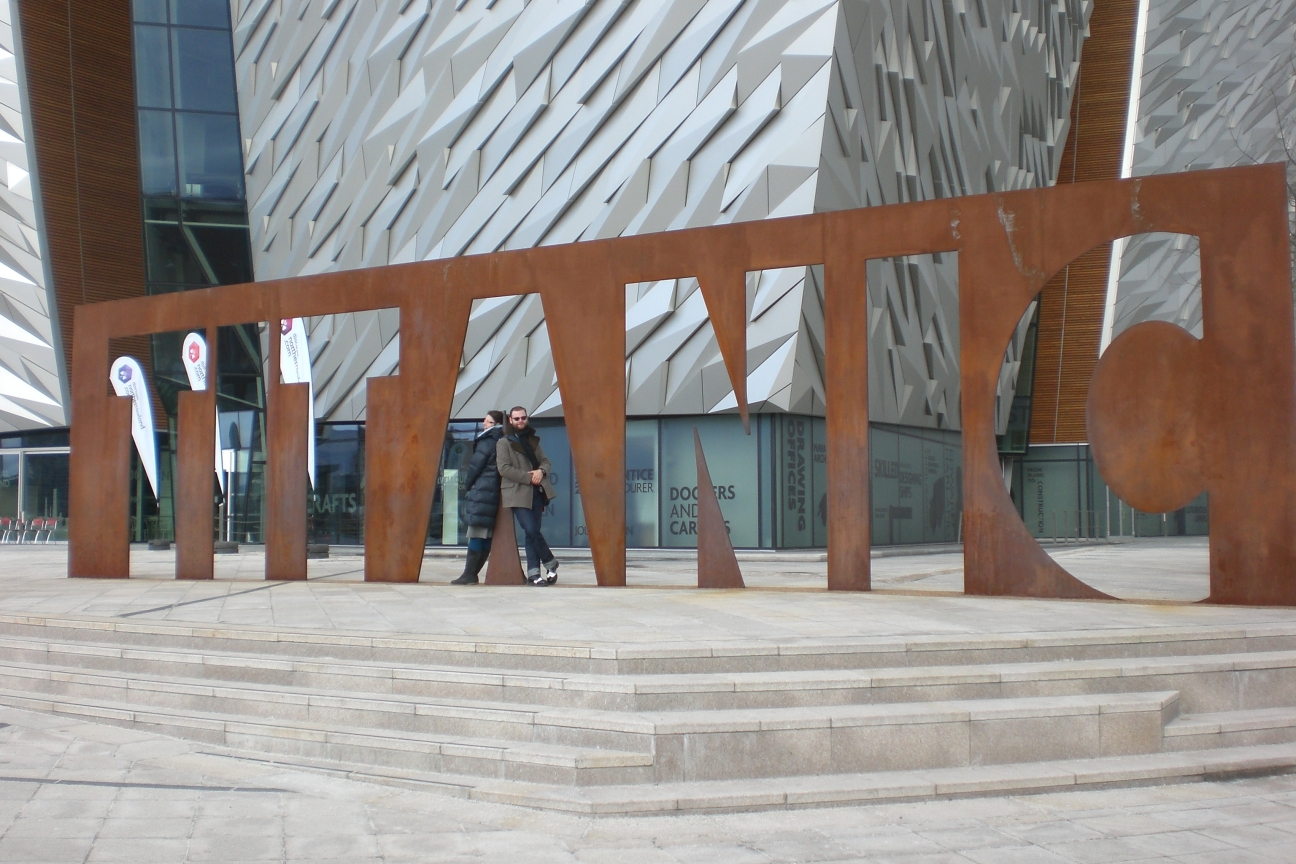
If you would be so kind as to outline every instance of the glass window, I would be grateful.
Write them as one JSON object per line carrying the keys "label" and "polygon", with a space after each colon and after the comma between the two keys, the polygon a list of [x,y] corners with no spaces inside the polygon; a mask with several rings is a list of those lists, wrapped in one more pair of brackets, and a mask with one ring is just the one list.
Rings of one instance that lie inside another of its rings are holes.
{"label": "glass window", "polygon": [[[223,28],[228,29],[230,25],[228,0],[170,0],[172,22],[176,24]],[[161,0],[152,0],[160,4]]]}
{"label": "glass window", "polygon": [[133,5],[134,20],[142,22],[167,23],[167,5],[166,0],[134,0]]}
{"label": "glass window", "polygon": [[811,418],[801,416],[788,415],[774,418],[778,528],[775,545],[781,548],[807,547],[813,545],[813,523],[815,506],[814,487],[812,424]]}
{"label": "glass window", "polygon": [[312,541],[357,545],[363,543],[364,424],[320,424],[317,428],[317,482],[308,504],[308,533]]}
{"label": "glass window", "polygon": [[209,284],[202,267],[186,240],[179,225],[155,222],[146,222],[145,231],[148,262],[148,277],[150,281],[176,283],[194,286],[205,286]]}
{"label": "glass window", "polygon": [[253,281],[247,228],[243,227],[231,228],[204,226],[186,223],[186,229],[198,246],[198,250],[211,268],[218,284],[237,284]]}
{"label": "glass window", "polygon": [[206,262],[219,284],[234,284],[252,281],[253,275],[245,205],[238,204],[185,202],[183,216],[189,238],[195,246],[195,250]]}
{"label": "glass window", "polygon": [[239,143],[237,118],[232,115],[181,114],[176,114],[179,126],[178,133],[182,196],[193,198],[239,199],[244,196],[241,153]]}
{"label": "glass window", "polygon": [[657,478],[659,472],[658,459],[658,424],[655,419],[645,420],[627,420],[626,427],[626,515],[627,520],[626,541],[628,547],[658,547],[658,521],[659,501]]}
{"label": "glass window", "polygon": [[[538,420],[532,422],[543,442],[543,447],[552,465],[549,479],[555,487],[557,498],[549,503],[544,512],[543,529],[546,538],[552,546],[588,546],[589,544],[579,499],[579,488],[575,481],[570,450],[570,443],[565,425]],[[523,536],[519,527],[516,534]]]}
{"label": "glass window", "polygon": [[15,454],[0,455],[0,517],[16,518],[19,514],[18,500],[19,486],[19,456]]}
{"label": "glass window", "polygon": [[757,547],[759,543],[758,527],[759,507],[757,439],[755,435],[745,435],[738,415],[717,415],[704,417],[662,418],[661,425],[660,539],[663,547],[695,547],[697,526],[696,484],[697,476],[693,428],[697,426],[720,507],[729,529],[731,542],[736,547]]}
{"label": "glass window", "polygon": [[228,32],[172,28],[172,44],[176,107],[182,109],[230,112],[237,112],[230,38]]}
{"label": "glass window", "polygon": [[137,106],[147,108],[171,108],[171,83],[167,27],[136,25],[135,30],[135,73]]}
{"label": "glass window", "polygon": [[67,512],[69,464],[69,453],[27,453],[23,455],[25,475],[23,505],[23,514],[26,518],[39,517],[58,517],[66,520]]}
{"label": "glass window", "polygon": [[827,547],[827,484],[828,480],[826,456],[827,452],[826,423],[825,418],[813,418],[812,422],[813,484],[813,494],[812,498],[813,508],[812,522],[813,526],[813,546],[818,547]]}
{"label": "glass window", "polygon": [[145,195],[177,195],[175,146],[172,125],[172,113],[165,111],[141,110],[139,114],[140,134],[140,157],[142,190]]}

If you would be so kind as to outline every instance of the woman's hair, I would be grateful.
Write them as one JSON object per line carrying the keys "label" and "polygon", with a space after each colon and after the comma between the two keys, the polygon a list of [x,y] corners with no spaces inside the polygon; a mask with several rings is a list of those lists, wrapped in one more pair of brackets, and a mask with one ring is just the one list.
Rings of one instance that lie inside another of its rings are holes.
{"label": "woman's hair", "polygon": [[504,425],[505,420],[505,416],[503,412],[499,410],[489,410],[487,413],[497,425]]}

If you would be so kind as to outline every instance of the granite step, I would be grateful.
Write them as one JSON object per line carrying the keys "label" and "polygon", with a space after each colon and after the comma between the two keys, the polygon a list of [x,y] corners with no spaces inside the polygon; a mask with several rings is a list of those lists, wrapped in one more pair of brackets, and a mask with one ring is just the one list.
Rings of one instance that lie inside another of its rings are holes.
{"label": "granite step", "polygon": [[1288,705],[1258,709],[1185,714],[1166,725],[1164,748],[1168,750],[1190,750],[1238,747],[1296,742],[1296,707]]}
{"label": "granite step", "polygon": [[11,693],[25,693],[54,705],[99,705],[180,716],[220,715],[251,723],[290,729],[323,726],[395,734],[446,735],[653,754],[653,782],[905,769],[1156,752],[1162,748],[1162,727],[1179,712],[1176,691],[1089,694],[1026,698],[659,712],[619,712],[457,700],[429,701],[418,697],[358,695],[339,691],[304,691],[270,685],[216,685],[204,680],[117,676],[60,668],[0,665],[0,687]]}
{"label": "granite step", "polygon": [[1296,650],[1197,656],[1169,656],[1027,663],[831,670],[613,675],[435,667],[356,660],[321,661],[196,650],[140,648],[93,642],[59,642],[30,638],[0,637],[0,663],[36,667],[49,666],[127,675],[194,679],[217,683],[253,683],[305,689],[623,711],[712,710],[801,707],[868,703],[1074,695],[1086,693],[1179,690],[1184,713],[1265,708],[1296,704]]}
{"label": "granite step", "polygon": [[455,775],[552,784],[562,787],[612,783],[652,783],[652,754],[596,748],[578,748],[541,743],[356,728],[333,724],[276,722],[226,714],[140,706],[132,703],[85,699],[0,689],[0,704],[113,725],[125,726],[256,753],[316,760],[321,764],[362,764],[378,774],[416,771],[426,776]]}
{"label": "granite step", "polygon": [[914,802],[960,798],[1021,795],[1213,781],[1296,772],[1296,743],[1126,756],[1040,761],[1031,763],[738,780],[571,787],[508,781],[395,768],[376,772],[370,765],[294,757],[277,757],[274,762],[366,782],[429,791],[474,800],[587,816],[645,816],[744,812]]}
{"label": "granite step", "polygon": [[272,658],[361,661],[439,667],[615,675],[764,672],[1093,660],[1107,658],[1227,654],[1261,651],[1296,651],[1296,627],[1285,623],[1247,626],[1178,626],[987,636],[942,635],[849,640],[799,639],[776,643],[769,641],[626,645],[556,644],[292,630],[271,630],[252,627],[185,625],[140,620],[77,618],[0,614],[0,635],[63,642],[95,642],[122,646],[229,652]]}

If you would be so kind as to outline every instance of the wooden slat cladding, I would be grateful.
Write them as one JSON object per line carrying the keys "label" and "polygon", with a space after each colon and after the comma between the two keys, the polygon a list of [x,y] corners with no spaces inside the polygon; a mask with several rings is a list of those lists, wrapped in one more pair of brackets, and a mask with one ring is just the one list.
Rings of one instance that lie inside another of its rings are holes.
{"label": "wooden slat cladding", "polygon": [[[1080,256],[1046,285],[1041,294],[1030,434],[1031,444],[1087,442],[1085,413],[1089,383],[1098,358],[1111,249],[1108,243]],[[1061,161],[1058,184],[1119,178],[1126,124],[1137,19],[1138,0],[1096,0],[1082,52],[1078,86],[1073,99],[1070,131]]]}
{"label": "wooden slat cladding", "polygon": [[[71,370],[73,307],[80,304],[140,296],[146,294],[133,78],[130,0],[22,0],[18,3],[35,153],[50,264],[66,370]],[[150,368],[148,338],[134,338],[124,348]]]}

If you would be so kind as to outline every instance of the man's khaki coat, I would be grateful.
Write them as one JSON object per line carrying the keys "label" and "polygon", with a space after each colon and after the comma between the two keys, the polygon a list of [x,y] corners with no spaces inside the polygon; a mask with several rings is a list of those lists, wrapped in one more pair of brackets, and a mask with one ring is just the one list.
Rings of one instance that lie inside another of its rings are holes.
{"label": "man's khaki coat", "polygon": [[[501,491],[503,507],[531,509],[534,496],[533,487],[530,481],[531,463],[521,445],[510,438],[517,431],[510,429],[507,435],[499,440],[496,446],[497,467],[501,478]],[[544,476],[541,486],[550,501],[557,497],[556,491],[549,479],[552,464],[545,454],[538,435],[532,435],[529,440]]]}

